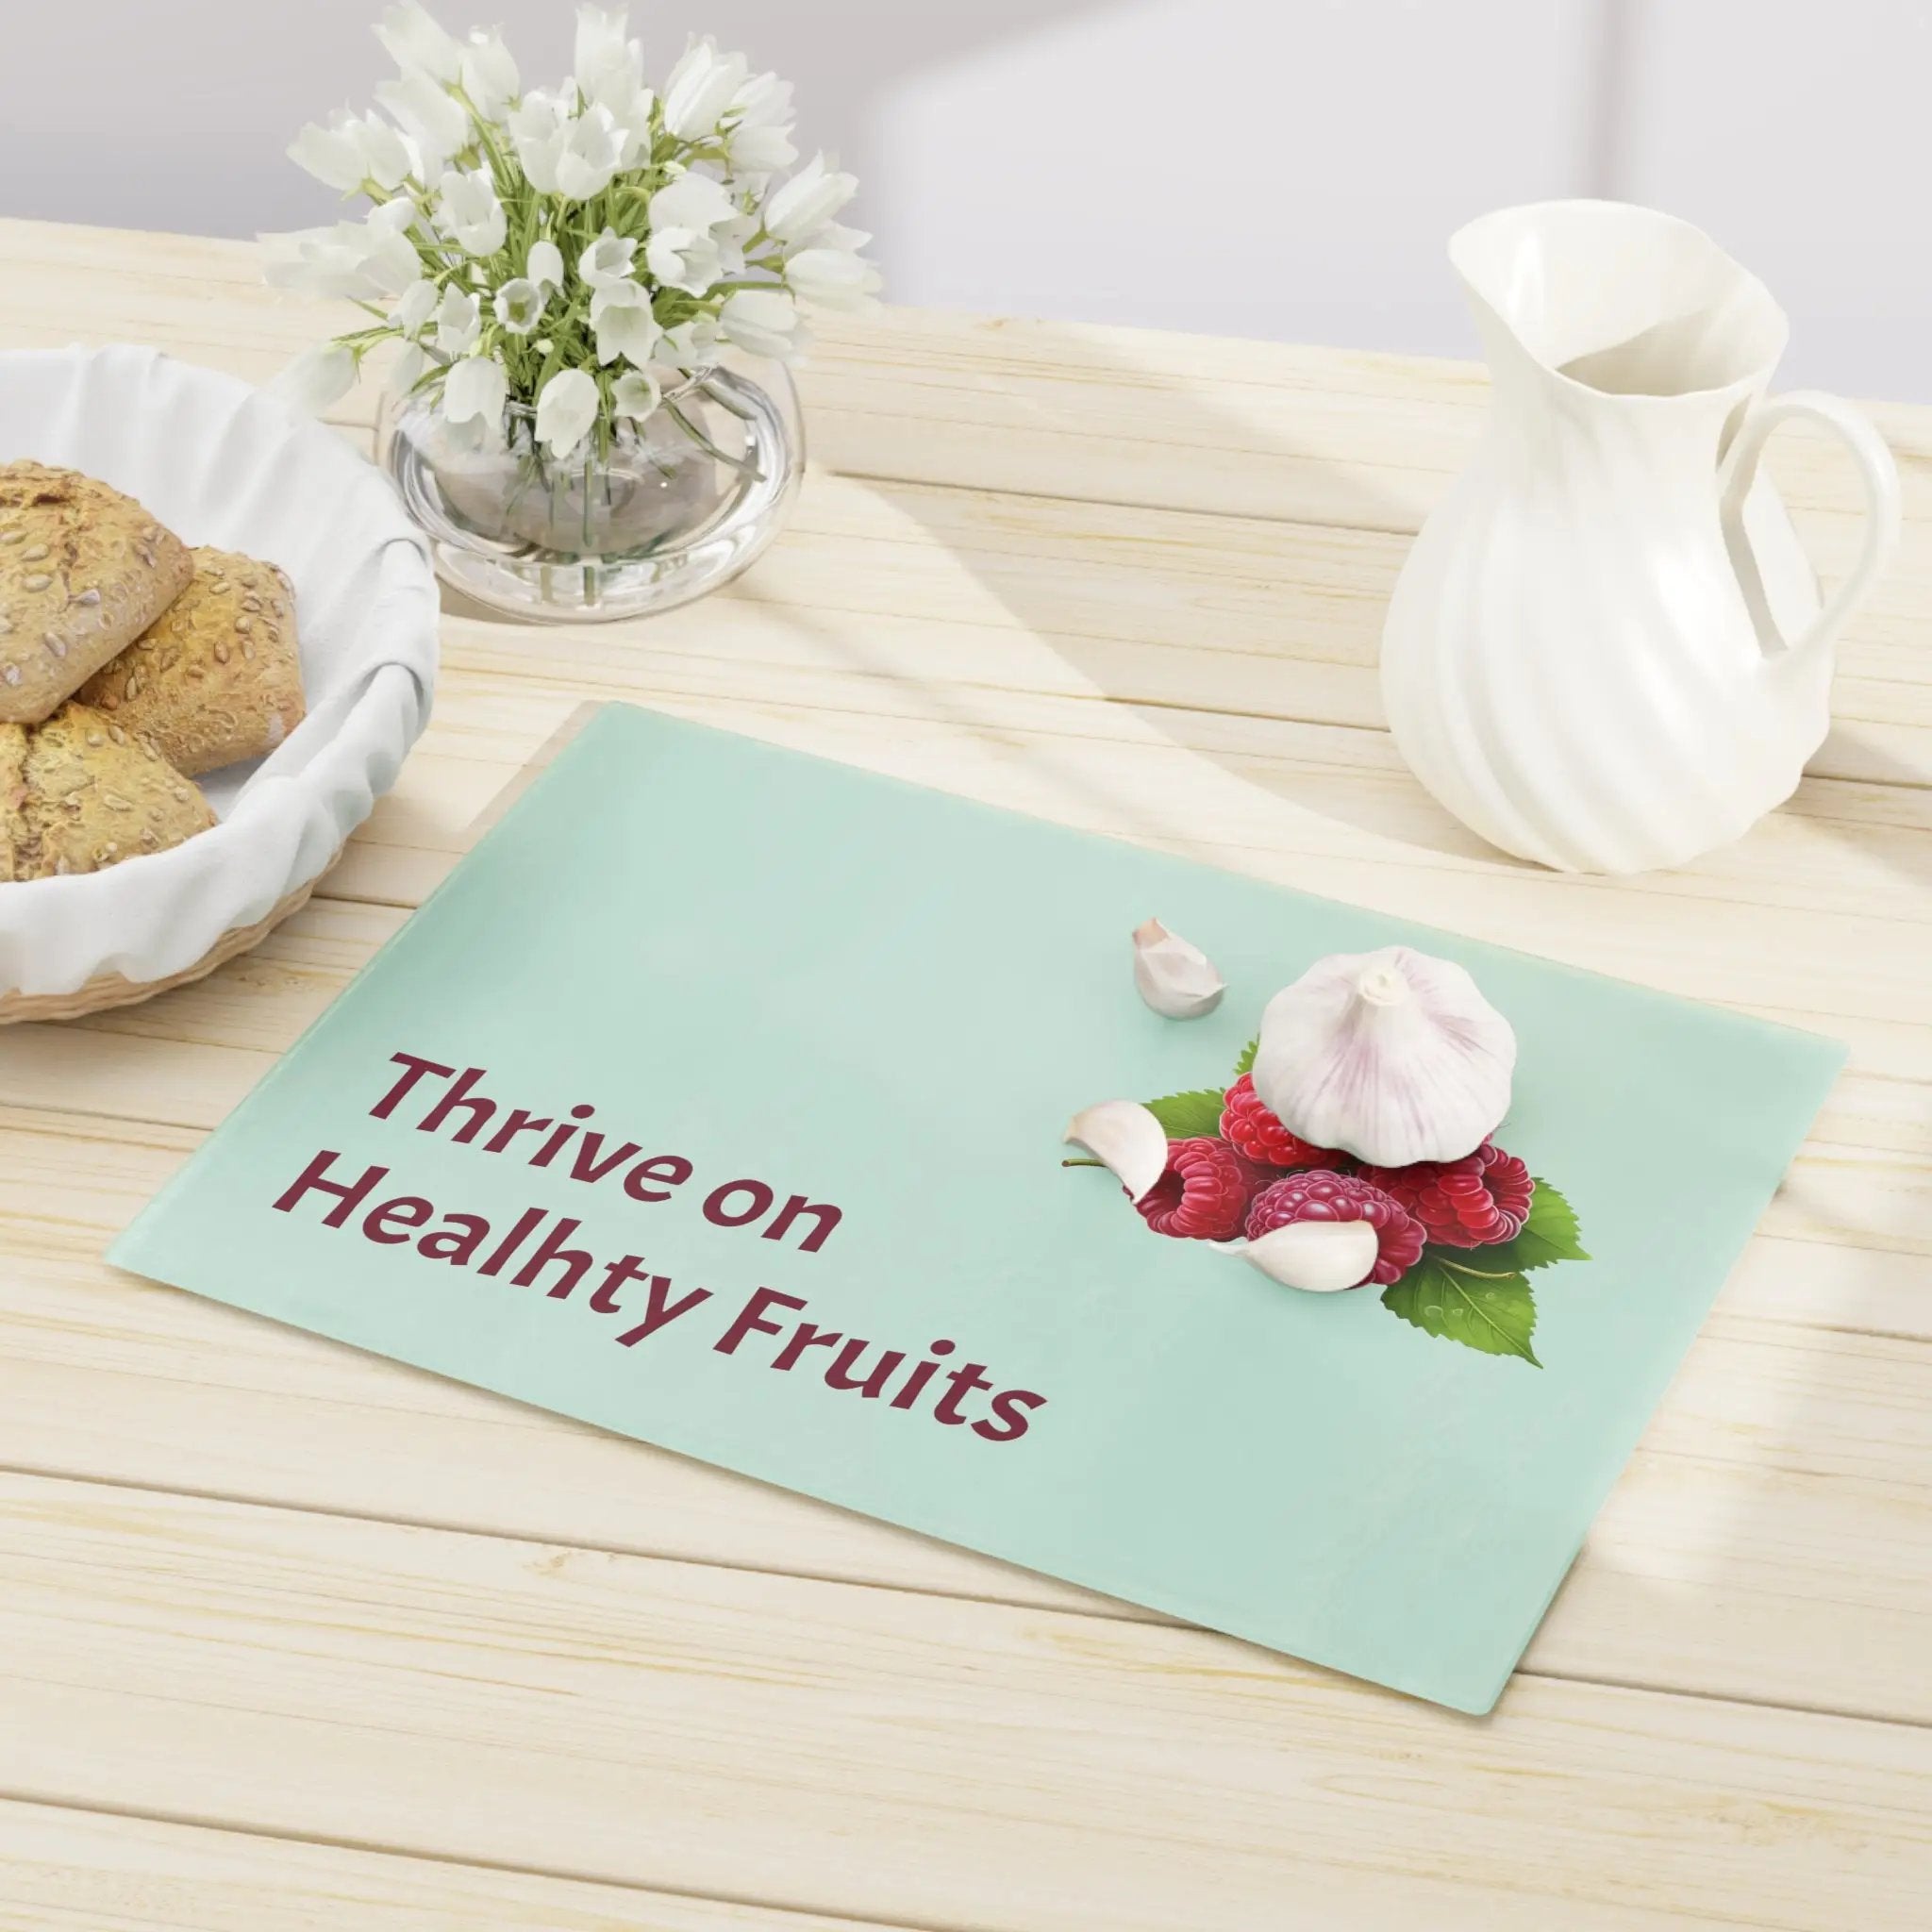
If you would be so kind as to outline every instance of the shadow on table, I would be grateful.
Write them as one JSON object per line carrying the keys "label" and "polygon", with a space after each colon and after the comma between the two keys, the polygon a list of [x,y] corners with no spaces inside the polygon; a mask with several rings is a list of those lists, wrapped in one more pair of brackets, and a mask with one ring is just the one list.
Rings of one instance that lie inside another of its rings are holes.
{"label": "shadow on table", "polygon": [[[877,455],[897,432],[877,422],[833,427],[829,461],[924,529],[1014,623],[1075,675],[1040,687],[1072,689],[1114,709],[1115,721],[1219,767],[1241,787],[1412,853],[1519,869],[1443,812],[1407,771],[1383,727],[1374,671],[1385,603],[1417,521],[1415,501],[1396,501],[1366,463],[1343,468],[1296,441],[1291,430],[1268,433],[1175,372],[1117,359],[1111,340],[1075,326],[1028,323],[1025,354],[1048,346],[1052,375],[1025,388],[1026,423],[1009,456],[970,426],[972,394],[948,400],[973,437],[974,522],[946,480],[916,481],[922,458]],[[1108,470],[1108,441],[1171,448],[1192,480],[1176,496],[1211,492],[1224,507],[1203,510],[1154,499],[1147,458]],[[1117,792],[1095,797],[1117,825],[1173,841],[1172,804]],[[862,623],[833,632],[790,613],[853,670],[905,678],[904,665],[868,658]],[[978,715],[953,662],[920,690],[929,710],[972,724]],[[1311,507],[1306,519],[1283,509],[1267,475],[1274,463],[1297,473],[1292,499]],[[984,386],[1010,419],[1014,400],[993,338]],[[1063,439],[1070,456],[1058,477],[1035,457]],[[1095,418],[1095,397],[1118,396],[1119,424]],[[1229,453],[1225,484],[1206,483],[1220,450]],[[1134,584],[1143,555],[1153,566]]]}

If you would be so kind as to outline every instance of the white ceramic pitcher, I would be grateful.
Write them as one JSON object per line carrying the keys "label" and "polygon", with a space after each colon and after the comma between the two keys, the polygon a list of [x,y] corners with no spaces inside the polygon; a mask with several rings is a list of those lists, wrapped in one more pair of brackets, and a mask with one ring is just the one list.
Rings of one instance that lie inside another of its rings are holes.
{"label": "white ceramic pitcher", "polygon": [[[1474,459],[1428,518],[1406,562],[1386,619],[1381,665],[1386,715],[1407,763],[1443,807],[1496,846],[1558,869],[1619,873],[1671,866],[1734,839],[1791,792],[1828,728],[1832,641],[1888,558],[1897,538],[1900,492],[1892,458],[1869,421],[1840,399],[1809,391],[1765,397],[1789,325],[1765,288],[1691,225],[1633,206],[1562,201],[1492,213],[1457,232],[1449,252],[1475,312],[1495,383],[1487,435]],[[1827,604],[1758,458],[1771,431],[1792,416],[1821,420],[1845,441],[1866,487],[1869,519],[1861,559]]]}

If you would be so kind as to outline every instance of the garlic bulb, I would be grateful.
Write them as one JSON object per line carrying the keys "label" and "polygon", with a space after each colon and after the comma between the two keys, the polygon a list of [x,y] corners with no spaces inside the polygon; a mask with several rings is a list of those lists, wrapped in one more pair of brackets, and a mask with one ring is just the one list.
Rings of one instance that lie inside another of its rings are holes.
{"label": "garlic bulb", "polygon": [[1305,1291],[1330,1292],[1351,1289],[1366,1281],[1378,1257],[1378,1239],[1374,1228],[1366,1222],[1329,1222],[1308,1221],[1279,1227],[1256,1240],[1230,1245],[1227,1251],[1237,1255],[1281,1285]]}
{"label": "garlic bulb", "polygon": [[1341,1149],[1374,1166],[1401,1167],[1420,1160],[1459,1160],[1495,1130],[1507,1109],[1517,1047],[1512,1027],[1484,998],[1461,966],[1398,945],[1363,955],[1336,955],[1323,959],[1272,999],[1264,1011],[1253,1075],[1256,1091],[1291,1133],[1320,1147]]}
{"label": "garlic bulb", "polygon": [[1167,930],[1158,919],[1149,919],[1133,931],[1135,981],[1141,997],[1152,1009],[1167,1018],[1195,1018],[1214,1010],[1223,996],[1225,983],[1204,953],[1191,942]]}
{"label": "garlic bulb", "polygon": [[1168,1137],[1158,1119],[1142,1104],[1124,1100],[1112,1100],[1092,1105],[1072,1118],[1063,1137],[1066,1142],[1085,1147],[1122,1182],[1132,1201],[1138,1204],[1160,1179],[1168,1160]]}

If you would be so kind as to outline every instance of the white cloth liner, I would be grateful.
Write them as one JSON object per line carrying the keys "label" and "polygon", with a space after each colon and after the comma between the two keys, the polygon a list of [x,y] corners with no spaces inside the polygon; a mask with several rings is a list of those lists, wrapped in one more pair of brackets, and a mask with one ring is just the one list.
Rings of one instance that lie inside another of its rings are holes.
{"label": "white cloth liner", "polygon": [[437,664],[438,591],[426,544],[385,478],[336,433],[234,377],[184,363],[148,348],[115,347],[0,354],[0,462],[27,457],[84,471],[134,496],[188,544],[214,544],[279,564],[294,582],[308,717],[266,759],[208,775],[201,783],[222,823],[178,846],[92,874],[0,885],[0,987],[32,994],[66,994],[106,971],[144,982],[192,967],[228,929],[257,923],[283,897],[319,874],[388,788],[426,721]]}

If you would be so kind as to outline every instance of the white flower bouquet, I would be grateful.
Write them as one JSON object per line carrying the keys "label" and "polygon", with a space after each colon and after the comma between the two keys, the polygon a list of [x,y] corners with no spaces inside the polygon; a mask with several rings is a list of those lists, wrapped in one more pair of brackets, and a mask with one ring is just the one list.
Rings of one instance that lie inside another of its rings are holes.
{"label": "white flower bouquet", "polygon": [[835,221],[858,185],[820,154],[792,174],[791,85],[703,40],[691,42],[658,92],[644,85],[640,42],[626,38],[626,12],[578,8],[573,75],[555,88],[523,91],[517,64],[498,33],[476,30],[458,42],[412,0],[404,0],[375,30],[401,72],[375,91],[381,113],[343,113],[303,129],[289,153],[323,182],[375,204],[364,219],[264,239],[271,283],[358,303],[373,323],[306,353],[282,377],[281,392],[308,408],[323,409],[349,390],[365,357],[383,343],[401,345],[391,384],[439,408],[447,426],[481,447],[502,442],[506,419],[526,415],[533,455],[558,467],[599,460],[647,419],[667,417],[713,456],[731,462],[679,404],[730,346],[788,360],[804,347],[800,308],[858,308],[872,303],[879,277],[858,252],[870,238]]}

